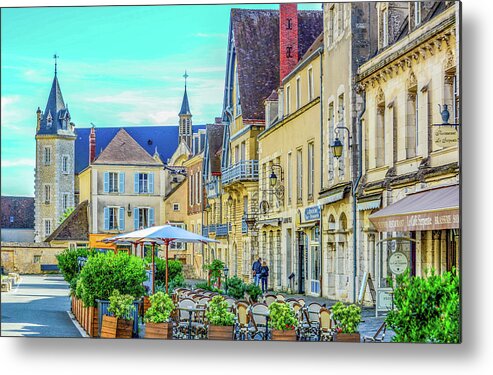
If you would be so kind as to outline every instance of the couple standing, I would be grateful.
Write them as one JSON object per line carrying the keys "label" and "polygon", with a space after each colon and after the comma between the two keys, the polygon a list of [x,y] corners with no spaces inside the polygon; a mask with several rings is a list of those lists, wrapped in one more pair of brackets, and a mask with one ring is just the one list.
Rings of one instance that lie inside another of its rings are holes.
{"label": "couple standing", "polygon": [[255,285],[259,286],[259,281],[261,281],[261,285],[262,291],[264,294],[267,290],[267,282],[269,274],[269,269],[265,261],[262,262],[261,258],[258,258],[253,264],[252,268],[254,280]]}

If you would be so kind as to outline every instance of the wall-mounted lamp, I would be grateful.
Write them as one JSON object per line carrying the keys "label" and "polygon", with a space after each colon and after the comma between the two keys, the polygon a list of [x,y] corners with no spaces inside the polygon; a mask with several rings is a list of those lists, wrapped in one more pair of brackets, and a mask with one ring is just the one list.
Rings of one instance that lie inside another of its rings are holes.
{"label": "wall-mounted lamp", "polygon": [[350,131],[347,127],[341,126],[339,126],[335,128],[336,137],[332,144],[330,146],[332,150],[334,157],[338,158],[342,156],[344,146],[340,139],[336,136],[339,134],[339,129],[347,130],[348,134],[348,146],[350,149],[352,145],[351,142],[351,136]]}
{"label": "wall-mounted lamp", "polygon": [[128,204],[127,209],[127,214],[130,218],[132,212],[130,204]]}
{"label": "wall-mounted lamp", "polygon": [[230,208],[231,207],[233,203],[233,200],[230,194],[227,200],[227,204]]}
{"label": "wall-mounted lamp", "polygon": [[[271,189],[264,190],[270,194],[274,194],[280,199],[282,198],[284,193],[283,178],[283,170],[281,165],[279,164],[272,164],[271,167],[271,172],[269,176],[269,185]],[[275,173],[276,169],[278,172],[278,174]]]}

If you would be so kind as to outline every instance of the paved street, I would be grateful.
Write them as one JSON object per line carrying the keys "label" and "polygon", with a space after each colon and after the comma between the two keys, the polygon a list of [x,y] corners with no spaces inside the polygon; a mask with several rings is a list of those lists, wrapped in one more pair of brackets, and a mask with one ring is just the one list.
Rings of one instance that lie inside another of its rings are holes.
{"label": "paved street", "polygon": [[9,292],[1,294],[1,336],[57,337],[82,337],[72,322],[67,312],[70,308],[69,290],[67,284],[60,275],[23,275],[19,283]]}

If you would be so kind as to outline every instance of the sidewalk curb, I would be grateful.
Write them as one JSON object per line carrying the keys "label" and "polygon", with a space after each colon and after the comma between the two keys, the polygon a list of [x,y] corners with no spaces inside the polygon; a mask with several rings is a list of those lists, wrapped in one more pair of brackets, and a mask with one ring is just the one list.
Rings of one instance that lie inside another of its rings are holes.
{"label": "sidewalk curb", "polygon": [[89,336],[85,331],[80,325],[75,318],[75,317],[69,310],[66,311],[70,318],[72,322],[79,332],[83,338],[89,338]]}

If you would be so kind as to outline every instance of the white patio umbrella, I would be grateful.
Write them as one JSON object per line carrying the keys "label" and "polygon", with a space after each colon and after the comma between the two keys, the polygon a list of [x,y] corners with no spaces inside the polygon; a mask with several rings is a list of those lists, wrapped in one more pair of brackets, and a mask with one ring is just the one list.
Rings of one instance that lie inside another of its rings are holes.
{"label": "white patio umbrella", "polygon": [[201,243],[205,244],[219,241],[211,239],[172,225],[165,225],[161,226],[155,226],[120,235],[102,240],[105,242],[111,242],[113,243],[124,242],[136,244],[148,243],[152,244],[152,266],[153,278],[152,293],[155,293],[154,280],[155,265],[154,260],[155,245],[165,245],[165,277],[166,293],[168,293],[168,254],[169,244],[174,241],[189,243]]}

